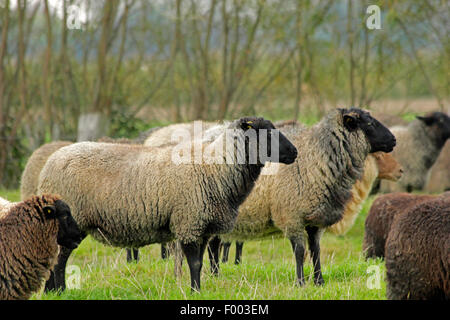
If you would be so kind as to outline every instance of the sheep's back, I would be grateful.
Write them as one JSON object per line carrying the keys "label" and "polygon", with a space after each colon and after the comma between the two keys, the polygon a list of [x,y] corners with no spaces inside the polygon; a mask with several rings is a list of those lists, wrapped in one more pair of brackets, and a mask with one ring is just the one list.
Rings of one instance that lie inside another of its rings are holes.
{"label": "sheep's back", "polygon": [[450,198],[439,197],[432,200],[424,202],[412,207],[394,221],[386,243],[387,290],[388,298],[395,299],[411,299],[450,298]]}

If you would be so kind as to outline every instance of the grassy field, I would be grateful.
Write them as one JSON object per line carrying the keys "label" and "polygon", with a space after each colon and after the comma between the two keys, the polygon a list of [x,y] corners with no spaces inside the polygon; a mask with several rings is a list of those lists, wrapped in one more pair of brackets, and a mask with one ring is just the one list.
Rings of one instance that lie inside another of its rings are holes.
{"label": "grassy field", "polygon": [[[221,265],[220,276],[211,276],[207,254],[205,254],[202,275],[202,291],[198,294],[191,294],[189,273],[187,263],[183,263],[183,275],[180,280],[174,277],[174,263],[172,258],[166,261],[160,259],[160,248],[158,244],[148,246],[140,250],[140,261],[136,264],[126,263],[126,249],[107,247],[88,237],[72,255],[69,260],[66,278],[69,284],[78,288],[67,289],[62,295],[37,293],[31,299],[55,300],[60,299],[221,299],[352,299],[360,300],[367,299],[377,300],[386,298],[384,280],[385,268],[382,260],[365,260],[361,252],[364,227],[364,220],[373,198],[369,198],[366,203],[353,228],[344,236],[324,235],[321,242],[321,260],[325,285],[321,287],[314,286],[312,279],[312,266],[309,258],[305,264],[306,286],[298,287],[295,283],[295,262],[289,241],[283,238],[249,242],[244,245],[242,265],[237,266],[233,265],[234,251],[234,243],[230,251],[230,262]],[[19,201],[19,191],[2,191],[0,195],[12,201]]]}

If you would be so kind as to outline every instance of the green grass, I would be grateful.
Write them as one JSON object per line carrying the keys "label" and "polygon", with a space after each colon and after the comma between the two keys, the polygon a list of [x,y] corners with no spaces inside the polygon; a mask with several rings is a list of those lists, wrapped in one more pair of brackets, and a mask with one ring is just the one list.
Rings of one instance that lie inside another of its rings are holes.
{"label": "green grass", "polygon": [[[40,292],[33,295],[32,299],[56,300],[61,299],[250,299],[385,299],[384,264],[381,260],[365,260],[361,252],[365,216],[373,199],[369,198],[351,230],[344,236],[324,235],[321,242],[321,260],[325,285],[320,287],[314,285],[312,279],[312,267],[309,257],[305,263],[306,286],[298,287],[295,283],[295,262],[289,241],[283,238],[246,242],[244,246],[242,264],[238,266],[233,265],[234,251],[234,243],[230,251],[229,262],[221,265],[220,275],[216,277],[209,272],[209,262],[206,253],[201,277],[202,283],[201,294],[190,294],[190,281],[187,263],[183,263],[183,276],[178,280],[174,275],[174,262],[172,258],[165,261],[160,258],[160,247],[157,243],[140,249],[140,261],[136,264],[126,264],[126,249],[108,247],[97,242],[89,237],[74,251],[67,265],[80,271],[80,288],[67,290],[60,295]],[[369,288],[367,284],[369,280],[375,278],[374,273],[368,273],[374,265],[379,272],[380,280],[380,288]],[[19,201],[19,191],[0,191],[0,196],[5,197],[12,201]],[[70,282],[74,277],[69,268],[66,277]]]}

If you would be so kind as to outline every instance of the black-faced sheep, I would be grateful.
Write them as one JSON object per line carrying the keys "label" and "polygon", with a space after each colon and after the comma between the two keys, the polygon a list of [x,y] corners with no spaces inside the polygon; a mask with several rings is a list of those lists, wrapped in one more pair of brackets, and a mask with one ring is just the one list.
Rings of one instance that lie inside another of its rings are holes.
{"label": "black-faced sheep", "polygon": [[37,189],[39,177],[40,173],[46,162],[49,156],[61,148],[68,145],[73,143],[69,141],[56,141],[49,143],[45,144],[34,151],[28,160],[24,170],[22,174],[20,192],[21,190],[21,200],[27,199],[33,195],[37,195]]}
{"label": "black-faced sheep", "polygon": [[[217,139],[208,144],[188,144],[155,148],[137,145],[127,145],[87,142],[74,144],[63,148],[51,155],[41,173],[38,192],[59,192],[70,205],[80,229],[103,243],[115,246],[137,248],[148,244],[167,242],[176,239],[180,241],[190,269],[192,290],[199,290],[203,255],[208,240],[211,235],[229,232],[234,225],[238,207],[247,197],[267,160],[258,153],[265,148],[271,154],[272,135],[279,134],[271,122],[260,118],[242,118],[231,123]],[[280,132],[278,138],[279,162],[288,164],[294,162],[298,151]],[[186,163],[175,164],[173,156],[184,150],[183,156],[194,154]],[[197,147],[204,158],[199,160],[195,155]],[[59,261],[67,260],[70,253],[65,252]],[[267,133],[267,139],[259,140],[259,134]],[[65,283],[59,283],[57,288],[63,288]]]}
{"label": "black-faced sheep", "polygon": [[450,197],[438,197],[438,198],[416,205],[395,218],[386,242],[386,290],[388,299],[403,300],[428,300],[432,299],[445,300],[450,300]]}
{"label": "black-faced sheep", "polygon": [[404,173],[401,179],[396,183],[384,181],[380,182],[380,190],[382,193],[393,192],[410,192],[414,190],[422,190],[425,184],[428,171],[432,167],[439,155],[445,143],[450,137],[450,117],[443,113],[439,112],[435,112],[422,117],[418,117],[406,127],[394,127],[390,129],[397,138],[397,146],[393,152],[394,156],[403,167]]}
{"label": "black-faced sheep", "polygon": [[[337,235],[343,235],[352,227],[361,209],[362,205],[366,199],[376,179],[385,179],[393,181],[397,181],[402,176],[402,169],[400,165],[392,155],[391,153],[376,152],[367,156],[362,177],[356,181],[352,188],[350,200],[346,202],[342,219],[338,222],[327,228],[326,231],[330,232]],[[243,246],[243,242],[236,241],[236,249],[235,264],[239,264],[242,258],[241,257]],[[227,262],[230,244],[228,241],[223,244],[223,251],[222,262]]]}
{"label": "black-faced sheep", "polygon": [[295,163],[289,166],[281,166],[274,175],[261,175],[250,195],[240,207],[237,221],[232,232],[221,236],[223,240],[246,240],[262,238],[276,234],[284,234],[291,242],[296,260],[298,284],[304,284],[303,264],[306,241],[308,241],[314,268],[314,282],[321,285],[323,281],[320,264],[320,238],[324,229],[339,221],[342,217],[345,204],[351,197],[351,189],[357,179],[361,178],[365,160],[368,154],[379,151],[390,152],[395,145],[395,136],[367,112],[355,108],[351,109],[337,109],[332,111],[313,127],[302,129],[288,127],[280,130],[299,148],[299,154]]}
{"label": "black-faced sheep", "polygon": [[[389,193],[391,194],[380,195],[373,203],[369,211],[365,221],[365,227],[363,245],[363,250],[365,253],[367,258],[375,258],[377,257],[384,258],[385,254],[385,246],[388,235],[395,217],[410,209],[410,208],[424,202],[426,202],[434,199],[439,196],[432,195],[423,195],[404,193]],[[444,194],[439,197],[445,196],[447,194]]]}
{"label": "black-faced sheep", "polygon": [[42,195],[41,197],[35,196],[22,202],[16,203],[9,207],[8,211],[2,213],[0,220],[0,299],[28,299],[32,293],[40,289],[44,281],[49,278],[50,272],[55,264],[58,253],[58,245],[64,246],[74,250],[82,239],[80,231],[72,217],[69,206],[57,196],[51,195]]}

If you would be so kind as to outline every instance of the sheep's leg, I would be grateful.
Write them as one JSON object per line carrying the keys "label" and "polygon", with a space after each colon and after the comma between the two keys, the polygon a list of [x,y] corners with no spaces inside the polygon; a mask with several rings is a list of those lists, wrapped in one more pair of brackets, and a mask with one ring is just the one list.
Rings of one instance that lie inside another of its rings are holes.
{"label": "sheep's leg", "polygon": [[169,255],[169,253],[167,247],[165,243],[161,243],[161,258],[163,259],[167,259]]}
{"label": "sheep's leg", "polygon": [[211,270],[211,274],[218,275],[219,271],[219,258],[221,239],[217,236],[215,236],[209,241],[208,246],[208,251],[210,263]]}
{"label": "sheep's leg", "polygon": [[229,251],[231,244],[231,242],[224,242],[222,245],[223,248],[222,263],[226,263],[228,261],[228,257]]}
{"label": "sheep's leg", "polygon": [[127,253],[127,261],[128,263],[135,262],[137,263],[139,260],[139,253],[138,249],[134,248],[128,248],[126,249]]}
{"label": "sheep's leg", "polygon": [[236,250],[235,261],[235,265],[236,265],[240,264],[242,256],[243,242],[236,241]]}
{"label": "sheep's leg", "polygon": [[308,242],[311,255],[314,267],[314,281],[316,285],[323,285],[324,281],[322,276],[320,260],[320,239],[322,232],[318,227],[308,226],[306,229],[308,236]]}
{"label": "sheep's leg", "polygon": [[301,286],[305,284],[303,266],[305,252],[305,248],[303,239],[299,237],[291,237],[290,240],[294,253],[294,254],[296,261],[296,269],[298,284]]}
{"label": "sheep's leg", "polygon": [[187,260],[190,271],[191,281],[191,292],[200,292],[200,275],[202,266],[203,256],[206,246],[208,243],[208,237],[205,237],[200,240],[200,243],[196,242],[187,243],[187,244],[182,243],[182,248]]}

